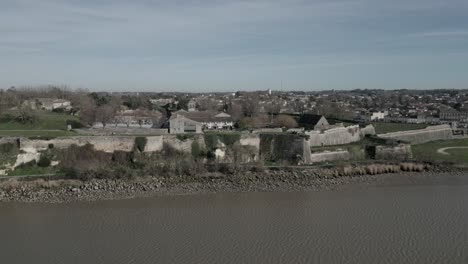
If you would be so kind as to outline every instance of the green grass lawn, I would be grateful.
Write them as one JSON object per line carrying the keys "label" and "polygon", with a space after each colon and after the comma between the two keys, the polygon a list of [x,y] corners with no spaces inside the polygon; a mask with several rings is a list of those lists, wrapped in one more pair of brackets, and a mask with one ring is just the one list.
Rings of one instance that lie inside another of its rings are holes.
{"label": "green grass lawn", "polygon": [[[28,123],[24,124],[3,116],[0,119],[0,136],[18,136],[32,137],[34,136],[49,137],[72,136],[77,134],[75,133],[66,131],[67,127],[66,120],[73,120],[78,121],[78,118],[64,113],[57,113],[45,111],[36,111],[35,114],[37,116],[37,120],[33,123]],[[12,116],[16,116],[14,112],[7,113]]]}
{"label": "green grass lawn", "polygon": [[437,152],[438,149],[448,147],[468,147],[468,139],[454,139],[456,140],[440,141],[430,142],[422,144],[414,145],[412,147],[413,157],[417,160],[431,161],[444,162],[452,162],[457,164],[461,164],[468,165],[468,149],[452,149],[445,151],[451,155],[446,155],[438,153]]}
{"label": "green grass lawn", "polygon": [[[0,130],[66,130],[67,126],[66,121],[69,120],[73,120],[78,121],[77,117],[62,113],[57,113],[45,111],[37,111],[33,113],[37,116],[37,121],[33,123],[28,123],[24,124],[14,120],[10,120],[3,118],[0,119]],[[12,112],[8,114],[14,115],[16,113]]]}
{"label": "green grass lawn", "polygon": [[404,131],[422,129],[426,128],[429,125],[423,124],[416,124],[396,123],[390,123],[376,122],[371,124],[375,125],[374,126],[377,134],[389,133],[393,132]]}
{"label": "green grass lawn", "polygon": [[36,175],[42,175],[55,174],[59,172],[57,168],[51,167],[44,168],[36,166],[32,166],[30,167],[18,168],[8,174],[8,176],[17,176]]}

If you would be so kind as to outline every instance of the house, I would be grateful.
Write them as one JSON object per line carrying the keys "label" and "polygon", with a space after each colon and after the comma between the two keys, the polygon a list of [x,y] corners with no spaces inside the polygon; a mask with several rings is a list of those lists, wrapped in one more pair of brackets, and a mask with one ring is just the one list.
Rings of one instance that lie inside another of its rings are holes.
{"label": "house", "polygon": [[377,120],[383,120],[388,114],[388,112],[386,111],[380,111],[376,112],[373,112],[370,117],[371,122],[372,121]]}
{"label": "house", "polygon": [[72,108],[71,103],[70,101],[62,99],[46,98],[38,98],[34,100],[27,100],[22,104],[28,106],[32,109],[36,110],[38,109],[52,111],[58,109],[69,110]]}
{"label": "house", "polygon": [[461,112],[456,110],[452,108],[448,108],[446,109],[441,109],[439,113],[440,118],[441,120],[456,121],[461,121],[467,119],[468,119],[468,112]]}
{"label": "house", "polygon": [[308,129],[319,130],[325,130],[331,127],[330,126],[330,125],[326,118],[322,115],[307,114],[303,114],[299,119],[298,124],[299,122],[299,125],[303,126]]}
{"label": "house", "polygon": [[174,113],[169,120],[169,133],[172,134],[195,133],[202,133],[202,124],[199,122],[189,119],[186,117],[180,114]]}
{"label": "house", "polygon": [[158,106],[163,106],[169,104],[171,104],[175,102],[174,98],[159,98],[157,99],[150,99],[151,104]]}
{"label": "house", "polygon": [[[157,111],[139,110],[124,110],[116,113],[113,119],[107,122],[106,127],[111,128],[154,128],[157,124],[163,117],[163,114]],[[93,124],[93,128],[102,128],[103,124],[100,122],[96,122]]]}
{"label": "house", "polygon": [[176,111],[174,114],[182,115],[191,120],[201,123],[204,129],[217,130],[228,129],[232,129],[234,126],[234,122],[232,118],[229,114],[223,112],[203,111],[188,112],[183,110]]}

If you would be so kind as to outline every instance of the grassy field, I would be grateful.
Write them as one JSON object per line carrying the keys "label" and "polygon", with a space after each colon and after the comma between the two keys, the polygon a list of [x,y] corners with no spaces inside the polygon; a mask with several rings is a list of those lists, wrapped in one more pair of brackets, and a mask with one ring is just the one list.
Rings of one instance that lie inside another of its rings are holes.
{"label": "grassy field", "polygon": [[35,167],[30,167],[18,168],[11,172],[10,172],[8,176],[16,176],[35,175],[43,175],[54,174],[58,173],[58,169],[53,167],[49,167],[45,168],[34,166]]}
{"label": "grassy field", "polygon": [[[67,126],[66,121],[69,120],[73,120],[78,121],[78,118],[67,114],[50,112],[46,111],[38,111],[34,113],[37,117],[37,121],[33,123],[28,123],[24,124],[11,119],[1,118],[0,121],[0,130],[66,130]],[[14,113],[10,113],[10,114],[14,116]]]}
{"label": "grassy field", "polygon": [[[50,112],[46,111],[39,111],[35,112],[37,119],[34,123],[28,123],[24,124],[17,121],[11,118],[6,118],[5,115],[0,118],[0,136],[19,136],[32,137],[34,136],[49,137],[72,136],[77,134],[75,133],[66,131],[67,127],[67,120],[73,120],[78,121],[78,118],[67,114]],[[9,112],[10,116],[14,116],[16,114],[13,112]]]}
{"label": "grassy field", "polygon": [[397,123],[390,123],[376,122],[371,124],[375,125],[374,126],[377,134],[389,133],[393,132],[404,131],[422,129],[426,128],[429,125],[423,124],[417,124]]}
{"label": "grassy field", "polygon": [[431,161],[444,162],[452,162],[457,164],[461,164],[468,165],[468,149],[450,149],[446,151],[450,155],[446,155],[438,153],[437,152],[438,149],[448,147],[468,147],[468,139],[457,139],[453,140],[443,141],[438,141],[421,144],[412,146],[413,157],[417,160]]}

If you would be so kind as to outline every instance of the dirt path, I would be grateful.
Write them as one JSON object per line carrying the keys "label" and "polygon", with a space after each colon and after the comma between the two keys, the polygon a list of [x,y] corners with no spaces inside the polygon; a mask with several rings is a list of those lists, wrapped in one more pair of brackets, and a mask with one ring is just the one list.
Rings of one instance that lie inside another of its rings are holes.
{"label": "dirt path", "polygon": [[441,148],[437,150],[437,153],[445,155],[451,155],[447,152],[446,152],[447,150],[454,149],[468,149],[468,147],[444,147],[446,148]]}

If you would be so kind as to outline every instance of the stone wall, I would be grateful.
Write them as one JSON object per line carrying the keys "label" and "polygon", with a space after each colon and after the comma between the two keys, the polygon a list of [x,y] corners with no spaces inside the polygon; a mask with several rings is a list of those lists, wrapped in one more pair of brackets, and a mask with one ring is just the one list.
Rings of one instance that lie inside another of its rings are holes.
{"label": "stone wall", "polygon": [[13,137],[0,137],[0,144],[14,143],[14,145],[17,141],[17,138]]}
{"label": "stone wall", "polygon": [[147,139],[147,144],[146,144],[144,152],[155,152],[162,151],[163,148],[164,136],[148,136]]}
{"label": "stone wall", "polygon": [[311,147],[324,146],[342,145],[360,141],[364,137],[367,135],[371,135],[375,134],[375,128],[371,125],[361,129],[358,124],[353,126],[343,127],[338,127],[323,131],[308,131],[304,133],[309,136],[310,145]]}
{"label": "stone wall", "polygon": [[107,128],[93,129],[77,129],[73,130],[75,131],[82,135],[108,136],[115,135],[161,135],[168,134],[168,129],[147,128],[133,127],[135,128],[120,127],[114,128],[116,127],[105,127]]}
{"label": "stone wall", "polygon": [[44,140],[23,138],[20,139],[20,149],[27,152],[34,152],[30,150],[40,151],[45,150],[52,144],[54,148],[62,149],[67,148],[72,145],[76,145],[81,146],[88,144],[93,145],[96,150],[111,153],[117,151],[126,151],[128,152],[133,150],[135,139],[135,137],[129,136],[80,136],[76,137],[62,137],[48,140]]}
{"label": "stone wall", "polygon": [[316,153],[312,153],[310,163],[316,163],[328,161],[346,161],[350,160],[351,156],[349,152],[346,150],[339,150],[335,151],[327,151]]}
{"label": "stone wall", "polygon": [[297,134],[260,134],[260,155],[264,160],[271,161],[283,161],[288,162],[294,164],[301,163],[305,163],[309,162],[310,158],[310,146],[306,140],[306,136]]}
{"label": "stone wall", "polygon": [[379,137],[387,139],[392,139],[404,141],[413,144],[419,144],[428,142],[432,141],[453,139],[452,128],[448,125],[439,125],[437,126],[431,126],[424,129],[417,130],[403,131],[391,133],[381,134],[378,135]]}
{"label": "stone wall", "polygon": [[260,129],[256,129],[251,132],[253,133],[281,133],[283,132],[282,128],[258,128]]}
{"label": "stone wall", "polygon": [[380,160],[408,160],[412,158],[412,156],[411,145],[407,144],[401,144],[397,146],[376,146],[375,149],[375,159]]}
{"label": "stone wall", "polygon": [[241,135],[240,141],[240,145],[245,146],[252,146],[257,148],[258,150],[260,147],[260,135],[258,134],[245,134],[245,133]]}

